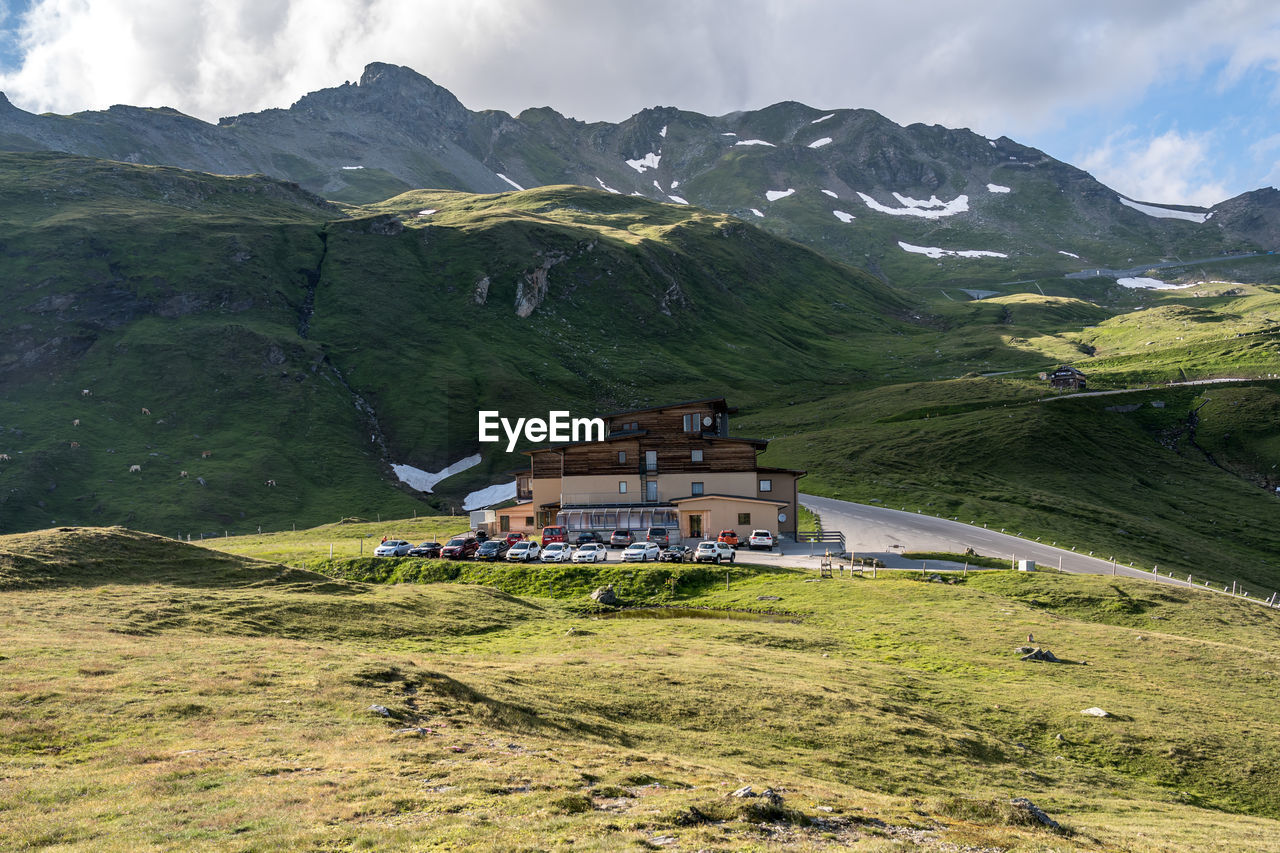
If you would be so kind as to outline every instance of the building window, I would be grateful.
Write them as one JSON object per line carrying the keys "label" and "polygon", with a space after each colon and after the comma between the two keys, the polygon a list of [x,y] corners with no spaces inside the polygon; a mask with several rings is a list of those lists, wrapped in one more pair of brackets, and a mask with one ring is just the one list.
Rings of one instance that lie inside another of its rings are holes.
{"label": "building window", "polygon": [[532,528],[534,525],[535,517],[525,517],[525,527]]}
{"label": "building window", "polygon": [[691,494],[694,496],[700,496],[704,494],[704,482],[691,482]]}
{"label": "building window", "polygon": [[510,532],[510,516],[506,515],[502,515],[499,519],[500,523],[500,532],[507,533],[505,532]]}
{"label": "building window", "polygon": [[738,525],[750,526],[751,522],[751,517],[750,513],[738,513]]}
{"label": "building window", "polygon": [[704,457],[704,451],[700,449],[696,449],[691,451],[691,462],[702,462]]}
{"label": "building window", "polygon": [[627,494],[627,481],[619,481],[618,488],[619,494]]}
{"label": "building window", "polygon": [[618,461],[621,465],[626,463],[626,451],[618,451]]}
{"label": "building window", "polygon": [[772,483],[771,479],[761,479],[759,482],[759,492],[772,492]]}
{"label": "building window", "polygon": [[700,420],[698,414],[685,414],[683,417],[683,430],[686,432],[696,432],[700,431]]}

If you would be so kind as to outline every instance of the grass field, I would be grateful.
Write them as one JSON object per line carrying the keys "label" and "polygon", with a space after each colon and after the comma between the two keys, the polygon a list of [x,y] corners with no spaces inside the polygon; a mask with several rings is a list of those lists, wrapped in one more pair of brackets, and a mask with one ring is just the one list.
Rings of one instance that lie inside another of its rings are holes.
{"label": "grass field", "polygon": [[[257,850],[586,849],[817,849],[853,843],[857,849],[1166,850],[1278,850],[1280,727],[1274,716],[1280,613],[1202,594],[1118,579],[989,572],[956,584],[925,583],[886,571],[876,580],[818,580],[797,572],[739,573],[731,585],[674,591],[673,602],[704,609],[702,618],[599,618],[580,610],[581,596],[517,596],[475,583],[366,585],[117,529],[89,529],[0,536],[0,778],[0,848],[89,850],[238,848]],[[1033,826],[1007,804],[1011,796],[1025,796],[1065,826],[1061,833]],[[1014,652],[1029,632],[1069,664],[1025,663]],[[781,622],[728,617],[716,609],[786,611]],[[744,785],[777,790],[783,802],[726,796]],[[1102,720],[1079,713],[1092,705],[1111,713]],[[264,539],[244,551],[278,548]]]}

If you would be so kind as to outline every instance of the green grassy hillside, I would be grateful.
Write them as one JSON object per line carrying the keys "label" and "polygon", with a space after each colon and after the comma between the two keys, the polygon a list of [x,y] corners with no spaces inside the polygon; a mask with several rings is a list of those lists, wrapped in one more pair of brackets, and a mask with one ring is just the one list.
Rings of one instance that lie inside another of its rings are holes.
{"label": "green grassy hillside", "polygon": [[[1277,612],[1221,597],[1120,579],[991,572],[954,584],[924,583],[890,571],[872,579],[818,581],[797,572],[738,573],[731,588],[676,589],[675,601],[692,607],[786,610],[790,622],[715,618],[601,619],[575,613],[580,598],[524,597],[466,584],[378,586],[339,581],[119,530],[52,530],[0,538],[0,667],[0,775],[0,831],[7,847],[85,850],[204,849],[229,843],[251,849],[645,849],[666,846],[711,850],[816,849],[840,844],[871,850],[983,848],[1010,850],[1273,850],[1279,811],[1274,703]],[[1069,664],[1023,663],[1015,651],[1029,633]],[[1025,796],[1064,826],[1051,832],[1009,805],[1011,796]],[[777,791],[782,801],[728,796],[744,785]],[[43,580],[62,569],[72,582]],[[1096,705],[1108,718],[1081,715]]]}
{"label": "green grassy hillside", "polygon": [[[408,516],[421,500],[395,487],[388,465],[397,461],[435,470],[476,450],[476,409],[496,408],[511,416],[544,414],[552,407],[592,413],[633,403],[659,387],[664,397],[705,397],[706,387],[741,388],[753,400],[767,400],[798,379],[810,389],[840,377],[852,353],[869,349],[850,335],[901,328],[907,305],[876,280],[720,215],[574,188],[554,188],[511,196],[413,195],[370,209],[339,209],[288,186],[51,155],[0,156],[0,182],[22,187],[3,210],[7,311],[0,365],[0,529],[17,530],[68,522],[123,523],[170,534],[285,527],[353,516]],[[492,454],[460,485],[483,484],[525,459]],[[415,216],[426,204],[440,209],[430,217]]]}
{"label": "green grassy hillside", "polygon": [[[1168,408],[1133,417],[1105,411],[1116,399],[1002,410],[1046,394],[1037,373],[1071,362],[1088,372],[1091,389],[1120,389],[1174,380],[1280,374],[1273,262],[1235,259],[1215,271],[1239,276],[1172,291],[1133,291],[1097,279],[991,283],[992,298],[971,300],[960,277],[941,289],[896,287],[724,214],[566,185],[493,195],[415,190],[366,207],[337,205],[264,178],[229,178],[50,154],[0,156],[4,233],[0,270],[8,310],[0,318],[0,461],[0,530],[34,529],[54,524],[125,524],[169,535],[205,536],[428,513],[459,506],[467,492],[502,480],[527,459],[476,442],[476,411],[488,407],[513,418],[566,408],[578,415],[718,394],[741,407],[735,432],[777,439],[768,460],[807,469],[806,490],[941,511],[1211,577],[1275,585],[1269,524],[1279,458],[1269,425],[1272,391],[1261,385],[1239,400],[1211,391],[1168,394]],[[483,463],[444,482],[430,499],[399,485],[389,467],[399,462],[434,471],[478,451]],[[1197,283],[1203,269],[1161,273]]]}

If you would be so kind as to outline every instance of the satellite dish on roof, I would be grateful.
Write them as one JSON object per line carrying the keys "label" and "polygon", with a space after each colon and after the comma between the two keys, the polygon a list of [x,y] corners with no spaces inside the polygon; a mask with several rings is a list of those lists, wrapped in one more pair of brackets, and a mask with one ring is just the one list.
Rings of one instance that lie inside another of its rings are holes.
{"label": "satellite dish on roof", "polygon": [[703,421],[702,420],[704,426],[711,426],[713,421],[712,422],[712,417],[708,415],[709,416],[704,416]]}

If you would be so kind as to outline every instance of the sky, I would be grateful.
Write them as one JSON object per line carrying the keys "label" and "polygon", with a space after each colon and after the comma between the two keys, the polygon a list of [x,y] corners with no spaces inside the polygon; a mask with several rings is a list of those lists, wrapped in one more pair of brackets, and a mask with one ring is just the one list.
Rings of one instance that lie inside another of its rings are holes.
{"label": "sky", "polygon": [[671,106],[716,115],[794,99],[821,109],[869,107],[902,124],[918,122],[968,128],[989,137],[1007,136],[1086,170],[1119,192],[1142,201],[1206,205],[1280,180],[1280,5],[1271,0],[991,0],[976,4],[945,0],[632,0],[25,0],[0,0],[0,88],[15,105],[28,111],[67,113],[122,104],[171,107],[205,120],[291,104],[307,92],[358,80],[365,64],[377,61],[409,66],[450,90],[469,108],[509,111],[544,105],[584,121],[618,121],[648,106]]}

